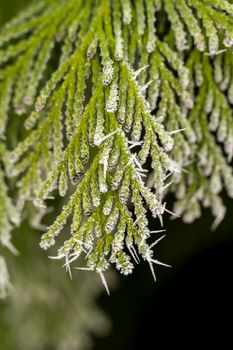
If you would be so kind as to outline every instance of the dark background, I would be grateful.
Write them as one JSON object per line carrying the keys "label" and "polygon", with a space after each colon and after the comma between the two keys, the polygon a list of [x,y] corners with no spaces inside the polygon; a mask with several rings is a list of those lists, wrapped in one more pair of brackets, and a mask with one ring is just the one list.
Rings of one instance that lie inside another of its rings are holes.
{"label": "dark background", "polygon": [[172,265],[172,269],[156,268],[158,280],[155,285],[147,265],[142,263],[129,278],[121,280],[122,284],[120,288],[114,292],[110,298],[101,297],[100,302],[101,306],[111,315],[113,322],[113,331],[108,338],[96,342],[96,350],[160,349],[196,349],[204,347],[209,348],[216,346],[220,349],[233,349],[232,327],[233,302],[232,271],[233,265],[232,260],[233,242],[231,209],[232,211],[232,202],[228,202],[228,213],[224,221],[216,231],[210,231],[211,218],[208,212],[203,212],[203,218],[191,225],[186,225],[178,221],[171,221],[166,223],[168,235],[157,248],[159,257]]}
{"label": "dark background", "polygon": [[[166,349],[189,349],[206,347],[208,349],[214,346],[220,349],[233,349],[232,331],[233,299],[232,274],[233,267],[232,258],[233,247],[232,216],[233,202],[226,199],[228,209],[226,218],[217,230],[213,232],[210,230],[212,219],[208,211],[204,211],[201,219],[191,225],[182,224],[180,220],[171,221],[168,217],[165,223],[167,231],[167,237],[155,248],[159,259],[172,265],[171,269],[156,267],[157,283],[154,283],[148,265],[143,263],[138,266],[132,276],[125,278],[119,277],[118,285],[109,297],[103,295],[99,298],[98,303],[112,319],[112,332],[105,339],[95,339],[95,350]],[[0,0],[0,20],[1,24],[17,13],[17,12],[31,0]]]}

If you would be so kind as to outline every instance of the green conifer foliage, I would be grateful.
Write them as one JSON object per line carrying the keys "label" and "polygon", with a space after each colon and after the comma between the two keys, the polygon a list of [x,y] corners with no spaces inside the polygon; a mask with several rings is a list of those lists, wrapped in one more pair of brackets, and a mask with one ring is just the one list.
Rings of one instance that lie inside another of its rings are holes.
{"label": "green conifer foliage", "polygon": [[[191,222],[201,215],[201,206],[210,207],[215,218],[214,227],[223,219],[225,209],[220,196],[223,189],[233,197],[233,178],[230,163],[233,153],[233,123],[231,106],[233,102],[232,56],[233,34],[233,5],[227,0],[54,0],[41,0],[33,3],[30,7],[4,26],[0,32],[0,135],[3,145],[2,159],[11,159],[4,167],[6,174],[17,178],[17,208],[22,208],[27,201],[32,201],[36,207],[43,208],[50,198],[65,197],[65,204],[61,212],[41,238],[41,247],[47,249],[55,244],[56,236],[64,229],[66,236],[63,244],[58,250],[57,259],[64,258],[67,266],[82,255],[86,257],[83,269],[94,270],[99,274],[107,288],[104,273],[112,263],[123,274],[128,275],[140,258],[148,262],[154,277],[153,263],[165,265],[154,258],[153,248],[160,239],[149,245],[148,240],[153,234],[148,224],[148,211],[158,220],[158,232],[165,211],[170,212],[163,201],[166,193],[173,192],[176,198],[174,214],[181,215],[186,222]],[[11,110],[18,114],[22,124],[16,147],[8,154],[5,147],[11,148],[13,144],[5,142],[4,136],[11,125]],[[0,217],[8,233],[13,218],[7,214],[12,205],[8,198],[3,173],[0,173],[0,195],[7,210],[0,209]]]}

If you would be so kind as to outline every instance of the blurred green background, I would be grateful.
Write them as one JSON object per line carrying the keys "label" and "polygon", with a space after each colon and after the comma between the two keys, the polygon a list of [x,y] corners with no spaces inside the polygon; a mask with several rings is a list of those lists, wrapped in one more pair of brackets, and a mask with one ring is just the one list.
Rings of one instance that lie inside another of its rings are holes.
{"label": "blurred green background", "polygon": [[[135,270],[133,275],[126,278],[118,277],[118,282],[109,298],[103,292],[97,300],[98,309],[92,300],[101,290],[100,282],[91,277],[89,281],[84,273],[70,281],[58,264],[47,259],[47,254],[39,250],[39,233],[29,229],[26,223],[15,233],[14,242],[21,253],[19,257],[8,256],[13,283],[17,289],[17,297],[0,303],[0,350],[23,349],[59,350],[84,349],[90,340],[88,335],[89,331],[98,335],[92,335],[95,350],[166,349],[188,349],[217,346],[221,349],[233,348],[230,322],[233,310],[232,295],[233,290],[231,281],[232,271],[233,231],[232,227],[233,221],[232,216],[233,202],[226,198],[228,210],[226,217],[218,229],[214,233],[210,230],[212,219],[209,211],[204,211],[201,219],[191,225],[185,225],[179,220],[171,221],[167,216],[166,221],[167,236],[156,249],[159,259],[172,265],[172,269],[156,268],[158,283],[154,283],[147,265],[142,263]],[[24,7],[31,0],[0,0],[0,23],[2,24]],[[99,308],[105,312],[111,320],[112,328],[108,329],[110,324]],[[169,198],[168,207],[172,205],[172,198]],[[97,293],[92,292],[94,285]],[[62,338],[68,341],[62,343]]]}

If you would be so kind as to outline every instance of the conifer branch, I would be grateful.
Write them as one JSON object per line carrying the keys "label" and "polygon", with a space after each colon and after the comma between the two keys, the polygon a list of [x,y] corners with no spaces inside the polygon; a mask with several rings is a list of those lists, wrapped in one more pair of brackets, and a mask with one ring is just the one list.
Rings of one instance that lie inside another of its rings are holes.
{"label": "conifer branch", "polygon": [[[232,91],[233,87],[231,51],[229,47],[233,46],[233,6],[229,1],[195,0],[139,0],[135,2],[128,0],[69,1],[41,0],[7,24],[0,32],[0,136],[4,135],[10,122],[8,118],[10,108],[22,117],[27,133],[10,154],[11,164],[6,170],[18,179],[18,199],[21,204],[31,199],[37,207],[46,206],[46,200],[54,196],[66,197],[66,203],[62,211],[55,221],[42,236],[41,247],[48,248],[54,244],[56,235],[68,224],[71,236],[58,251],[58,258],[64,258],[68,266],[83,253],[86,257],[86,269],[96,270],[105,284],[103,272],[113,263],[124,274],[130,273],[140,257],[147,261],[154,277],[153,263],[159,263],[153,256],[153,251],[146,241],[151,237],[147,215],[147,209],[163,223],[162,216],[167,209],[163,203],[164,195],[171,190],[176,196],[175,212],[189,222],[200,216],[201,205],[210,206],[215,217],[214,227],[222,220],[225,210],[220,195],[223,186],[231,197],[233,193],[232,169],[229,164],[233,156]],[[2,176],[3,199],[10,206]],[[175,182],[170,186],[167,180],[170,175]],[[172,27],[167,35],[168,22]]]}

